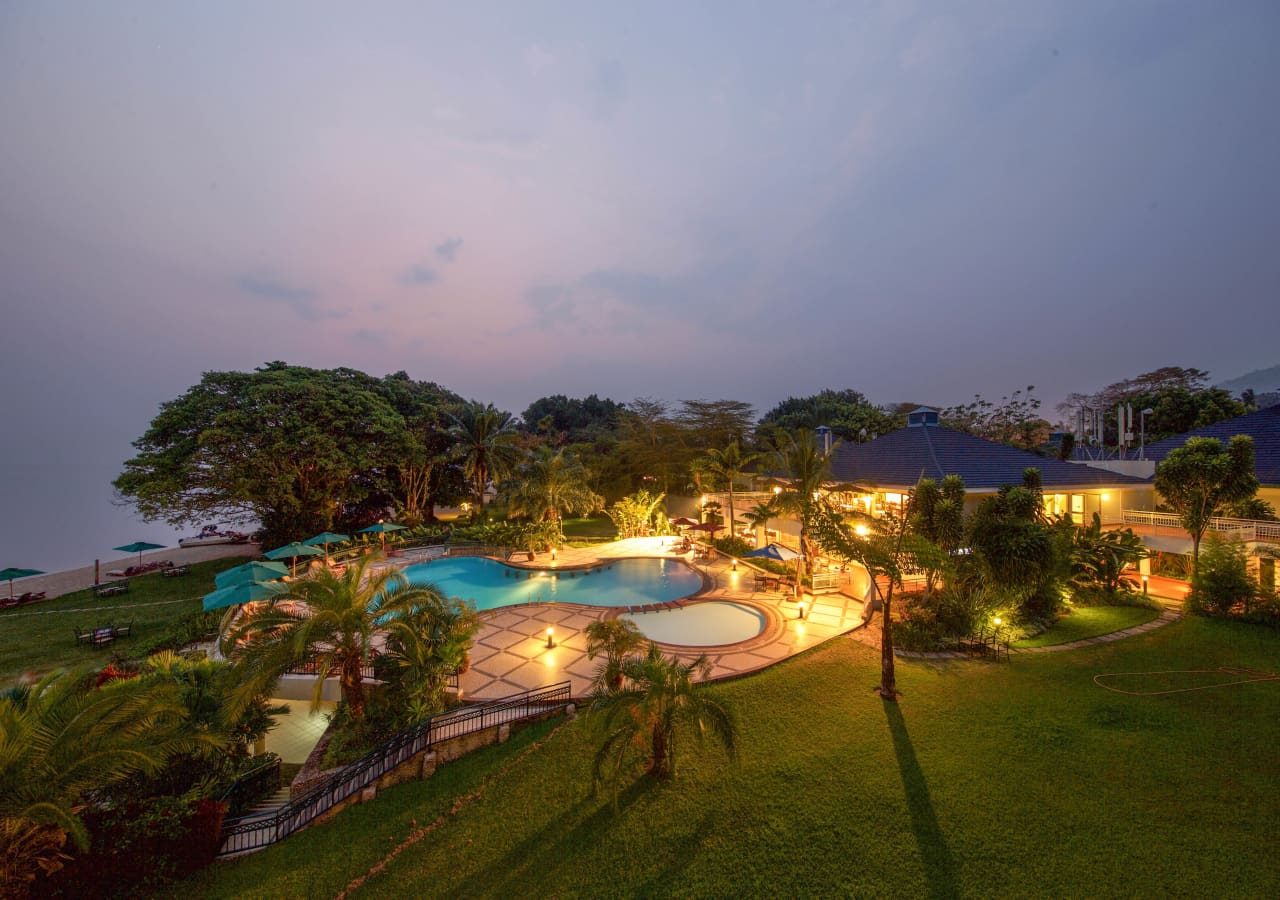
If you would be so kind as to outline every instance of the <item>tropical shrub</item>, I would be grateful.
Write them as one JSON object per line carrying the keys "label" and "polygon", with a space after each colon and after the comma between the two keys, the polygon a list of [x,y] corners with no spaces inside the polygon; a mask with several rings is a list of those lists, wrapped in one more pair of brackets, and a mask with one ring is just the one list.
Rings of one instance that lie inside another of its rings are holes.
{"label": "tropical shrub", "polygon": [[1249,575],[1244,544],[1223,540],[1211,534],[1201,550],[1198,572],[1192,584],[1190,603],[1193,610],[1208,615],[1228,616],[1239,605],[1247,612],[1258,593],[1258,586]]}
{"label": "tropical shrub", "polygon": [[392,702],[400,711],[397,723],[408,728],[445,709],[448,678],[462,668],[480,623],[476,610],[467,602],[454,598],[447,598],[431,586],[421,590],[413,606],[393,613],[384,625],[387,637],[385,651],[378,658],[378,676],[386,682]]}
{"label": "tropical shrub", "polygon": [[613,618],[593,622],[586,629],[588,660],[604,655],[605,659],[598,667],[593,680],[593,688],[598,693],[611,693],[621,689],[623,682],[623,665],[627,657],[644,647],[645,639],[636,624],[629,619]]}
{"label": "tropical shrub", "polygon": [[1132,575],[1126,573],[1126,568],[1135,565],[1148,554],[1140,539],[1131,529],[1103,531],[1098,513],[1094,513],[1090,526],[1074,529],[1069,552],[1070,573],[1067,582],[1076,592],[1076,600],[1099,599],[1110,603],[1133,591],[1136,583]]}
{"label": "tropical shrub", "polygon": [[622,690],[597,694],[592,709],[600,714],[600,726],[607,733],[593,763],[593,786],[597,789],[608,782],[615,790],[624,773],[644,765],[646,775],[657,778],[669,778],[676,770],[678,739],[681,732],[690,731],[700,745],[709,734],[723,746],[731,759],[737,756],[737,727],[732,713],[706,688],[695,685],[695,676],[705,680],[712,668],[705,655],[685,664],[675,657],[666,658],[652,642],[646,655],[627,657],[620,668],[626,685]]}
{"label": "tropical shrub", "polygon": [[86,671],[52,673],[33,685],[0,696],[0,823],[1,895],[23,894],[37,878],[59,870],[67,857],[63,850],[69,839],[81,852],[89,847],[89,833],[82,818],[84,794],[122,780],[138,772],[155,773],[172,755],[194,751],[202,741],[187,729],[186,716],[176,685],[123,678],[92,689]]}
{"label": "tropical shrub", "polygon": [[669,534],[671,530],[663,505],[665,494],[661,493],[654,494],[646,490],[641,490],[619,500],[607,509],[607,513],[617,529],[619,539],[641,536]]}
{"label": "tropical shrub", "polygon": [[223,655],[237,664],[242,678],[230,697],[233,706],[242,708],[269,689],[281,675],[297,664],[314,660],[316,668],[312,703],[318,703],[329,672],[337,670],[343,699],[355,719],[362,717],[365,702],[364,671],[370,664],[374,648],[374,637],[387,615],[412,609],[435,593],[409,584],[400,570],[370,571],[370,564],[379,557],[375,554],[354,559],[340,575],[325,568],[290,584],[290,593],[257,611],[246,614],[226,632],[221,641]]}
{"label": "tropical shrub", "polygon": [[710,543],[716,549],[730,556],[741,558],[754,549],[746,540],[736,536],[727,535],[723,537],[713,539]]}

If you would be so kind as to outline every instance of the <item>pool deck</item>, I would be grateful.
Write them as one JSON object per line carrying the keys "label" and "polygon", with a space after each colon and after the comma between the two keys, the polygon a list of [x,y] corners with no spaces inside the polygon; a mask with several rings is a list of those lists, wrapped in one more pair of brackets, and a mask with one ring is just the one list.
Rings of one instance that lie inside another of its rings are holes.
{"label": "pool deck", "polygon": [[[760,607],[771,620],[761,637],[730,646],[700,649],[662,644],[663,648],[687,661],[705,652],[711,662],[711,680],[740,676],[767,667],[861,625],[863,602],[839,593],[807,598],[810,607],[804,620],[798,620],[798,608],[788,594],[754,590],[752,570],[744,567],[734,573],[727,558],[717,555],[713,561],[693,563],[689,557],[678,557],[665,548],[671,543],[643,537],[585,548],[561,548],[553,565],[548,554],[541,554],[528,566],[545,569],[588,565],[600,560],[634,557],[683,558],[706,576],[710,587],[693,600],[733,600]],[[591,679],[599,661],[587,659],[585,629],[593,622],[618,614],[618,608],[556,603],[537,603],[503,608],[481,613],[482,624],[472,649],[470,669],[459,678],[465,700],[489,700],[564,680],[570,680],[574,697],[589,696]],[[554,628],[554,648],[546,648],[548,625]]]}

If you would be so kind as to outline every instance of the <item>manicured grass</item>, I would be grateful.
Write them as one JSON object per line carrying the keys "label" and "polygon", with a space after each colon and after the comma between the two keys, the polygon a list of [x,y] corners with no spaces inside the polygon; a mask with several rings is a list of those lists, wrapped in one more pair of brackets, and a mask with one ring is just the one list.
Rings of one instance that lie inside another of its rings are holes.
{"label": "manicured grass", "polygon": [[[588,771],[598,739],[589,713],[564,726],[440,828],[406,849],[359,892],[369,896],[1046,896],[1276,896],[1280,891],[1273,837],[1280,825],[1280,755],[1280,682],[1150,697],[1109,693],[1091,681],[1096,673],[1249,666],[1280,670],[1280,634],[1248,626],[1191,618],[1141,636],[1097,647],[1016,659],[1012,662],[899,662],[901,703],[883,703],[872,690],[878,679],[878,652],[843,638],[759,674],[715,688],[737,710],[743,743],[740,763],[730,766],[716,749],[696,757],[686,741],[678,775],[665,785],[640,782],[622,792],[616,812],[607,798],[591,798]],[[213,868],[173,891],[184,896],[271,897],[333,896],[422,825],[429,822],[551,728],[543,725],[443,768],[428,781],[406,784],[260,854]]]}
{"label": "manicured grass", "polygon": [[[132,647],[138,647],[162,635],[175,623],[202,610],[199,597],[213,589],[213,576],[218,572],[243,562],[243,558],[229,557],[190,565],[189,575],[178,578],[166,578],[154,573],[130,579],[129,594],[98,600],[91,590],[80,591],[50,600],[11,610],[0,611],[0,685],[9,684],[25,672],[45,672],[57,667],[92,663],[100,665],[109,660],[113,653],[128,654]],[[109,622],[123,626],[133,621],[132,637],[119,639],[111,648],[97,649],[76,642],[74,628],[86,629]]]}
{"label": "manicured grass", "polygon": [[1058,620],[1047,630],[1037,635],[1015,642],[1013,647],[1028,648],[1055,645],[1099,636],[1143,624],[1158,617],[1160,610],[1141,606],[1102,606],[1075,606],[1069,614]]}
{"label": "manicured grass", "polygon": [[562,528],[566,538],[571,540],[575,538],[616,538],[617,532],[616,528],[611,519],[597,517],[585,518],[565,519],[562,523]]}

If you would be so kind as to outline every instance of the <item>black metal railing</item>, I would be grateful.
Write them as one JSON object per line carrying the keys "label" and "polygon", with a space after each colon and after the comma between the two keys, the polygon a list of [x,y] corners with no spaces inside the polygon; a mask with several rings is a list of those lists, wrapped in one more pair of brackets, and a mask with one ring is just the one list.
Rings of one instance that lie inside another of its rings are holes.
{"label": "black metal railing", "polygon": [[273,753],[262,764],[237,777],[219,799],[228,804],[228,816],[238,816],[245,808],[280,788],[281,758]]}
{"label": "black metal railing", "polygon": [[506,723],[516,722],[567,706],[571,702],[570,683],[566,681],[479,705],[465,707],[435,715],[411,729],[401,732],[374,750],[325,779],[269,816],[228,823],[224,826],[220,857],[252,851],[276,842],[299,830],[340,803],[363,790],[403,763],[440,742]]}
{"label": "black metal railing", "polygon": [[[315,656],[289,666],[285,673],[297,675],[321,675],[321,657]],[[372,665],[361,666],[360,672],[362,680],[374,680],[376,676]],[[338,677],[341,673],[341,666],[331,665],[325,677]]]}

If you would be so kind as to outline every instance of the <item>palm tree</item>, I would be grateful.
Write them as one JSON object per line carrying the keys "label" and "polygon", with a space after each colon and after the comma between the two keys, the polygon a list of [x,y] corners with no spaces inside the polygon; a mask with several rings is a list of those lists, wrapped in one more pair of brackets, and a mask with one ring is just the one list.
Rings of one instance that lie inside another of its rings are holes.
{"label": "palm tree", "polygon": [[593,783],[597,788],[605,781],[616,783],[628,761],[637,752],[645,758],[646,774],[660,779],[675,773],[678,730],[683,726],[692,726],[695,737],[701,742],[709,732],[717,738],[732,759],[737,755],[737,728],[731,712],[694,684],[695,674],[705,680],[712,668],[705,655],[687,664],[674,657],[665,658],[656,645],[651,643],[647,655],[629,657],[622,662],[621,671],[629,686],[617,692],[598,694],[592,707],[603,712],[603,727],[609,731],[593,762]]}
{"label": "palm tree", "polygon": [[[803,568],[808,572],[816,549],[809,538],[807,522],[812,518],[819,495],[829,477],[830,457],[821,450],[812,431],[802,430],[790,436],[775,456],[775,465],[789,476],[789,485],[774,498],[778,509],[797,515],[800,525],[800,546]],[[801,582],[805,573],[800,573]]]}
{"label": "palm tree", "polygon": [[362,718],[365,704],[362,670],[371,663],[375,632],[396,613],[428,601],[428,590],[410,585],[400,571],[392,569],[370,572],[369,565],[379,557],[375,554],[353,560],[340,575],[324,567],[309,577],[292,583],[288,594],[275,599],[271,605],[240,620],[222,637],[222,653],[241,667],[241,683],[232,693],[233,707],[238,710],[271,687],[278,678],[296,664],[313,659],[317,665],[312,704],[319,704],[325,680],[334,669],[338,670],[342,697],[354,719]]}
{"label": "palm tree", "polygon": [[777,515],[772,501],[765,503],[758,503],[744,514],[745,519],[750,522],[754,529],[763,529],[767,537],[769,521]]}
{"label": "palm tree", "polygon": [[384,661],[398,690],[404,695],[410,721],[418,722],[444,708],[448,677],[461,669],[479,625],[479,616],[470,604],[460,600],[447,598],[436,588],[429,586],[418,589],[413,604],[394,612],[384,625],[387,636]]}
{"label": "palm tree", "polygon": [[483,510],[485,490],[491,480],[497,483],[510,474],[521,458],[522,452],[516,441],[518,436],[516,418],[492,405],[471,401],[462,405],[457,412],[449,414],[450,424],[447,432],[454,444],[453,457],[462,463],[464,475],[472,482],[479,507]]}
{"label": "palm tree", "polygon": [[735,482],[743,476],[744,470],[762,457],[759,453],[742,451],[738,442],[734,439],[724,449],[712,448],[708,449],[705,455],[694,461],[694,471],[711,477],[713,483],[725,485],[728,495],[729,519],[729,532],[731,536],[736,535],[736,521],[734,511],[734,492]]}
{"label": "palm tree", "polygon": [[621,689],[623,681],[622,667],[627,657],[640,649],[645,643],[645,638],[633,621],[621,617],[593,622],[586,628],[588,660],[604,654],[605,660],[599,667],[593,680],[593,684],[597,692],[615,692]]}
{"label": "palm tree", "polygon": [[0,895],[10,896],[34,878],[38,870],[48,873],[60,868],[67,836],[82,849],[88,848],[88,834],[78,814],[83,795],[139,773],[156,773],[173,754],[190,752],[203,744],[187,730],[183,705],[175,685],[136,679],[121,679],[90,689],[86,671],[58,671],[27,688],[0,695],[0,861]]}
{"label": "palm tree", "polygon": [[516,474],[517,483],[510,495],[510,512],[515,515],[526,515],[536,520],[559,523],[563,514],[575,515],[592,512],[602,507],[604,500],[587,486],[588,472],[577,457],[563,449],[555,450],[545,446],[540,448]]}

